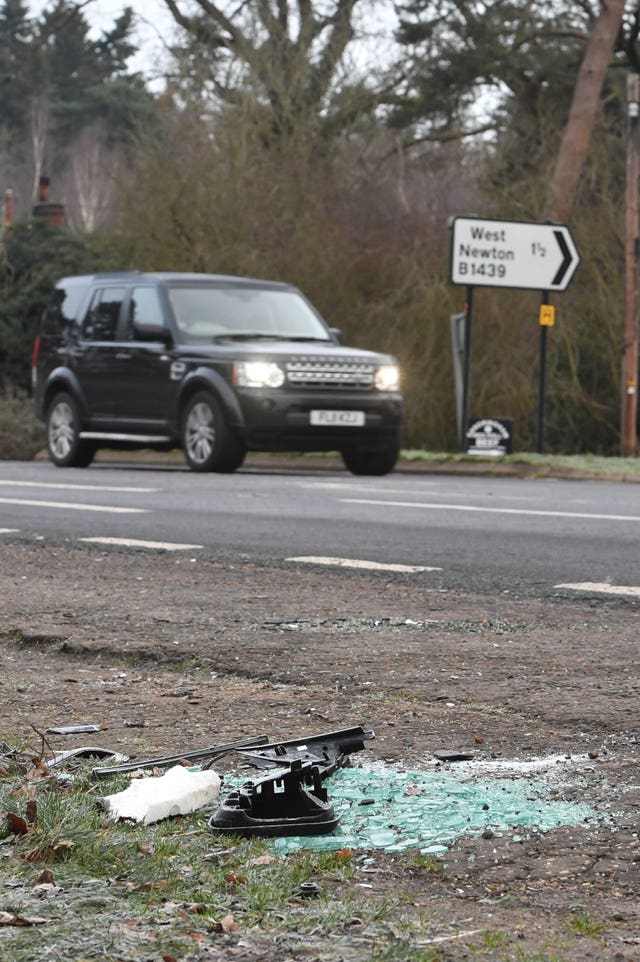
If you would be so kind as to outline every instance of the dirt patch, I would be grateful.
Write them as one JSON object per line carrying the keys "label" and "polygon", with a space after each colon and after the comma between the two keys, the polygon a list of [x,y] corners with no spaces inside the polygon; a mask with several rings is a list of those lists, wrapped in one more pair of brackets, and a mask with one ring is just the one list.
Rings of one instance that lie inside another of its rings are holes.
{"label": "dirt patch", "polygon": [[[635,824],[639,798],[637,722],[637,603],[620,600],[587,603],[564,598],[461,594],[434,588],[426,577],[227,563],[162,553],[104,551],[90,547],[17,543],[0,547],[0,592],[3,610],[0,650],[0,736],[40,748],[38,733],[53,725],[95,723],[103,729],[91,736],[47,736],[56,750],[94,743],[139,756],[198,748],[234,737],[262,733],[281,738],[361,724],[377,732],[366,757],[408,767],[431,765],[437,749],[471,752],[476,759],[507,760],[559,754],[576,759],[576,778],[557,790],[557,797],[588,802],[598,816],[589,822],[544,833],[507,831],[460,838],[427,870],[407,856],[375,852],[362,881],[377,896],[405,892],[404,911],[433,919],[433,931],[449,933],[445,941],[424,942],[444,958],[637,960],[639,949],[640,844]],[[267,958],[267,943],[246,943],[243,956],[233,939],[225,949],[204,949],[201,958]],[[367,958],[367,934],[350,932],[340,950],[345,958]],[[317,946],[317,958],[330,958],[328,946]]]}

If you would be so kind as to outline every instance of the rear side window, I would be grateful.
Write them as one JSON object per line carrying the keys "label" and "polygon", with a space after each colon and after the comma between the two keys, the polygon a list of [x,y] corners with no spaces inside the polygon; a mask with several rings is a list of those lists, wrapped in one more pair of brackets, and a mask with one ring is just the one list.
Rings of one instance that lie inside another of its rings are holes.
{"label": "rear side window", "polygon": [[54,291],[50,302],[45,309],[43,320],[43,333],[49,335],[65,335],[73,326],[76,321],[82,301],[87,290],[86,286],[76,285],[59,285]]}
{"label": "rear side window", "polygon": [[93,341],[115,341],[116,337],[121,307],[126,293],[125,287],[107,287],[95,291],[88,311],[85,317],[82,329],[82,334],[85,339]]}

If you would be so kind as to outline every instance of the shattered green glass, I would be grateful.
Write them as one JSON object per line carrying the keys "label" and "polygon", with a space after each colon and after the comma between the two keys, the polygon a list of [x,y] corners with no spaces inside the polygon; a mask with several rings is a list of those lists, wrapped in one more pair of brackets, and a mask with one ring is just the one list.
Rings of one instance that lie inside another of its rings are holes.
{"label": "shattered green glass", "polygon": [[382,768],[353,767],[339,770],[325,783],[329,798],[340,818],[338,828],[330,835],[274,839],[274,848],[281,853],[305,847],[312,850],[361,849],[381,848],[391,853],[417,847],[423,854],[445,852],[448,844],[465,835],[477,835],[488,829],[495,833],[514,827],[548,830],[561,825],[574,824],[597,817],[589,807],[550,799],[551,787],[525,779],[493,778],[457,778],[448,771],[419,772]]}

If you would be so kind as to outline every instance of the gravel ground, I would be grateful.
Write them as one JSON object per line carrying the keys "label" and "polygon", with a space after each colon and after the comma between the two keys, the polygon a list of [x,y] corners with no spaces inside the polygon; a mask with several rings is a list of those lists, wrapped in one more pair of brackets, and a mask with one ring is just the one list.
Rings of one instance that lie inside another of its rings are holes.
{"label": "gravel ground", "polygon": [[[365,752],[370,759],[413,768],[433,765],[434,752],[445,748],[495,763],[557,755],[566,760],[569,777],[554,790],[557,798],[588,803],[597,815],[588,822],[544,832],[512,830],[463,836],[438,858],[438,871],[418,872],[414,859],[377,851],[367,878],[373,896],[408,891],[410,911],[433,921],[435,957],[454,962],[462,959],[619,962],[640,959],[640,842],[636,825],[639,796],[637,601],[460,593],[436,588],[422,576],[230,564],[153,552],[104,551],[92,547],[20,542],[0,545],[0,594],[3,612],[0,642],[0,737],[40,747],[40,733],[50,726],[96,723],[103,729],[92,736],[46,736],[56,751],[93,743],[139,756],[182,751],[261,732],[278,739],[361,724],[377,733]],[[350,930],[336,946],[307,940],[306,948],[232,936],[201,952],[201,959],[368,958],[367,934]]]}

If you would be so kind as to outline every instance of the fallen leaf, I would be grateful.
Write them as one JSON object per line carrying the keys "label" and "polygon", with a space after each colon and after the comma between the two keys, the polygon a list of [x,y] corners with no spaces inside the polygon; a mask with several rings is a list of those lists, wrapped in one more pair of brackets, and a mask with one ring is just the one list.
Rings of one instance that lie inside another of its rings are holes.
{"label": "fallen leaf", "polygon": [[233,932],[237,927],[234,919],[232,915],[228,914],[220,920],[214,923],[214,930],[226,933]]}
{"label": "fallen leaf", "polygon": [[61,887],[49,882],[35,884],[33,889],[34,893],[43,898],[57,894],[62,890]]}
{"label": "fallen leaf", "polygon": [[207,904],[203,902],[195,902],[193,903],[185,903],[184,908],[187,913],[192,914],[198,914],[207,911]]}
{"label": "fallen leaf", "polygon": [[52,871],[48,869],[44,869],[41,873],[36,880],[36,884],[50,883],[54,881],[54,876]]}
{"label": "fallen leaf", "polygon": [[339,863],[344,863],[348,862],[352,860],[354,855],[354,851],[349,848],[342,848],[335,851],[334,854],[334,860]]}
{"label": "fallen leaf", "polygon": [[7,822],[9,833],[15,836],[24,835],[28,833],[28,826],[26,820],[17,814],[9,812],[7,815]]}
{"label": "fallen leaf", "polygon": [[52,845],[39,849],[33,849],[22,857],[27,861],[33,863],[52,861],[56,859],[60,853],[75,847],[75,842],[64,839]]}
{"label": "fallen leaf", "polygon": [[48,919],[37,917],[28,917],[18,916],[8,912],[0,911],[0,925],[23,927],[48,923]]}
{"label": "fallen leaf", "polygon": [[254,866],[258,866],[271,864],[279,860],[277,856],[273,855],[263,855],[255,858],[250,861],[249,864]]}
{"label": "fallen leaf", "polygon": [[37,820],[37,803],[35,799],[30,799],[27,804],[26,809],[26,818],[29,823],[34,824]]}
{"label": "fallen leaf", "polygon": [[161,879],[154,882],[147,882],[140,885],[134,890],[142,891],[161,890],[165,889],[169,885],[168,880]]}

